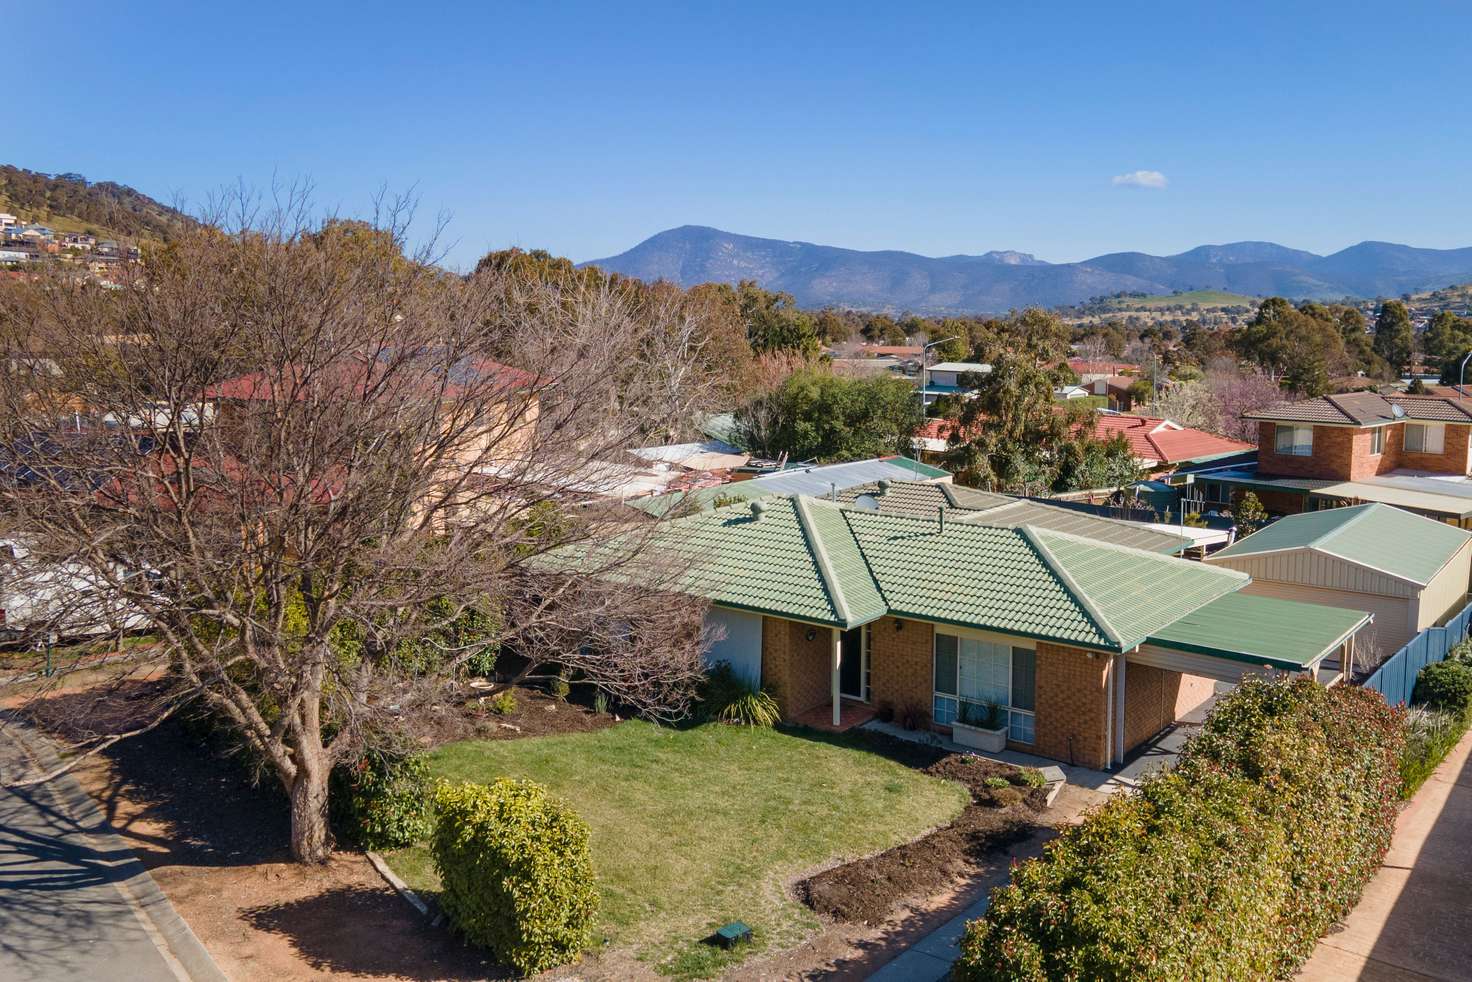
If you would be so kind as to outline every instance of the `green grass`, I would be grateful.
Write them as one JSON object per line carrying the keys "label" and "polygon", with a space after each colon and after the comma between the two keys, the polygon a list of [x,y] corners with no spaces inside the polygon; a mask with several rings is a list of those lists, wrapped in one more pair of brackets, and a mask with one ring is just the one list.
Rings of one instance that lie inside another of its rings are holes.
{"label": "green grass", "polygon": [[1136,298],[1119,298],[1108,302],[1112,308],[1121,310],[1134,309],[1144,309],[1182,305],[1198,305],[1203,307],[1258,306],[1259,298],[1217,290],[1198,290],[1166,295],[1158,295]]}
{"label": "green grass", "polygon": [[[789,896],[787,885],[804,872],[834,860],[861,857],[909,840],[957,816],[967,798],[960,784],[938,780],[868,752],[784,732],[713,724],[677,731],[633,720],[599,732],[507,741],[471,741],[443,746],[432,754],[432,771],[441,778],[487,782],[503,775],[536,780],[569,802],[591,827],[593,859],[602,898],[601,935],[611,947],[629,950],[664,974],[685,978],[710,977],[758,950],[790,948],[819,926],[815,915]],[[439,886],[426,847],[394,851],[386,858],[412,887],[432,894]],[[738,918],[753,927],[755,944],[728,954],[699,942],[718,926]]]}

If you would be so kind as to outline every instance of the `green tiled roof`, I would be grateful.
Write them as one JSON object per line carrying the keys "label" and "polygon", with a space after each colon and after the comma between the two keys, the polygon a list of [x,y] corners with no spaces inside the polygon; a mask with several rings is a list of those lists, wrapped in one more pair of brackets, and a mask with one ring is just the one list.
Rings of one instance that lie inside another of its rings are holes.
{"label": "green tiled roof", "polygon": [[[827,500],[793,496],[768,498],[675,519],[654,533],[658,553],[689,562],[675,586],[718,604],[826,625],[853,627],[890,614],[1115,651],[1130,649],[1156,630],[1205,604],[1246,584],[1245,574],[1029,526],[1003,527],[916,516],[848,508]],[[592,571],[607,550],[616,550],[618,539],[591,549],[569,549],[553,554],[558,565]]]}
{"label": "green tiled roof", "polygon": [[1289,670],[1302,669],[1335,649],[1369,619],[1369,613],[1234,592],[1209,603],[1151,634],[1150,641],[1163,646]]}
{"label": "green tiled roof", "polygon": [[1217,557],[1230,558],[1308,548],[1421,585],[1428,584],[1472,535],[1459,528],[1380,503],[1294,514],[1279,520],[1217,553]]}

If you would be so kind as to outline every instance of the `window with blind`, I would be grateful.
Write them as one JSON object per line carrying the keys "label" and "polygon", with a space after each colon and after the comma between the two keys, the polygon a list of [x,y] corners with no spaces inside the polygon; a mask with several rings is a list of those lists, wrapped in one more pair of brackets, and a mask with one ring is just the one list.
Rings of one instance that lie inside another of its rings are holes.
{"label": "window with blind", "polygon": [[1313,437],[1313,426],[1294,426],[1279,423],[1275,428],[1275,449],[1278,454],[1306,456],[1312,455]]}
{"label": "window with blind", "polygon": [[1407,423],[1404,430],[1404,451],[1409,452],[1439,454],[1444,451],[1444,428],[1441,424]]}
{"label": "window with blind", "polygon": [[950,725],[959,718],[962,704],[967,703],[981,707],[993,702],[1007,712],[1009,739],[1023,743],[1033,743],[1035,739],[1035,695],[1036,657],[1034,648],[938,631],[934,635],[934,692],[933,717],[936,723]]}

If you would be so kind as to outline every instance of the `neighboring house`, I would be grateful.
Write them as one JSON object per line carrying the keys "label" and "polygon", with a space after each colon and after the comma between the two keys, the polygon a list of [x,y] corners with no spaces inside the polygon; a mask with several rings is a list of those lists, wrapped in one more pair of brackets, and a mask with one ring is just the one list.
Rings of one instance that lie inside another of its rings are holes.
{"label": "neighboring house", "polygon": [[1128,412],[1134,407],[1135,397],[1132,387],[1139,380],[1133,377],[1112,375],[1093,378],[1085,383],[1091,394],[1106,398],[1108,408],[1117,412]]}
{"label": "neighboring house", "polygon": [[1087,383],[1106,378],[1112,377],[1138,375],[1140,368],[1139,364],[1106,360],[1091,360],[1079,357],[1067,359],[1068,367],[1080,378],[1081,382]]}
{"label": "neighboring house", "polygon": [[[1092,436],[1103,441],[1121,435],[1129,442],[1137,464],[1143,469],[1155,473],[1173,470],[1184,465],[1227,459],[1237,462],[1256,449],[1254,445],[1181,425],[1168,419],[1103,413],[1096,413],[1091,418]],[[917,450],[935,460],[947,450],[949,437],[956,425],[953,421],[931,417],[917,431],[913,444]]]}
{"label": "neighboring house", "polygon": [[[1339,655],[1369,615],[1242,594],[1250,578],[1238,572],[1027,525],[1007,527],[871,510],[796,495],[766,498],[672,520],[658,535],[659,555],[690,564],[674,588],[711,602],[708,622],[720,636],[707,651],[709,661],[726,661],[747,680],[773,687],[785,719],[830,719],[836,728],[869,718],[865,703],[928,711],[936,729],[946,733],[965,707],[994,703],[1004,709],[1009,747],[1085,766],[1108,767],[1211,695],[1216,680],[1235,682],[1248,674],[1283,671],[1313,675],[1326,657]],[[570,573],[582,567],[589,547],[579,545],[549,556],[547,563]],[[617,540],[592,548],[601,567]]]}
{"label": "neighboring house", "polygon": [[1375,619],[1369,631],[1380,656],[1388,656],[1425,628],[1439,624],[1465,606],[1472,569],[1472,533],[1386,505],[1376,503],[1293,515],[1282,519],[1207,558],[1208,563],[1245,572],[1253,578],[1245,593],[1372,612]]}
{"label": "neighboring house", "polygon": [[1093,436],[1103,441],[1120,435],[1129,442],[1136,460],[1142,468],[1154,472],[1170,470],[1184,464],[1195,464],[1219,458],[1237,458],[1256,449],[1252,444],[1185,426],[1168,419],[1143,416],[1098,414],[1095,419]]}
{"label": "neighboring house", "polygon": [[1328,396],[1283,404],[1244,415],[1259,424],[1257,466],[1199,472],[1208,500],[1227,504],[1251,489],[1269,511],[1283,514],[1369,502],[1382,502],[1468,528],[1472,526],[1472,454],[1472,400],[1432,396],[1386,395],[1364,392]]}
{"label": "neighboring house", "polygon": [[150,623],[140,609],[117,599],[113,587],[94,571],[79,563],[39,564],[31,558],[25,545],[17,540],[0,540],[0,641],[32,643],[97,636],[144,629]]}
{"label": "neighboring house", "polygon": [[727,483],[632,501],[628,503],[649,515],[662,516],[674,508],[709,510],[720,505],[783,494],[802,494],[818,497],[836,497],[853,487],[883,481],[900,482],[950,483],[952,477],[947,471],[905,457],[884,457],[865,460],[822,465],[794,466]]}
{"label": "neighboring house", "polygon": [[989,363],[969,362],[942,362],[925,368],[922,373],[922,383],[919,391],[924,405],[928,406],[943,395],[967,395],[974,391],[977,376],[989,374],[993,369]]}
{"label": "neighboring house", "polygon": [[744,466],[750,457],[737,447],[720,440],[707,440],[696,442],[638,448],[629,451],[630,455],[642,461],[676,466],[690,470],[707,471],[720,471]]}
{"label": "neighboring house", "polygon": [[932,517],[944,510],[947,520],[1009,528],[1025,525],[1073,534],[1096,541],[1170,555],[1178,554],[1194,545],[1193,539],[1154,525],[1105,517],[1044,500],[1023,498],[948,484],[880,481],[853,487],[839,493],[837,500],[844,505],[878,511]]}
{"label": "neighboring house", "polygon": [[1067,401],[1076,399],[1087,398],[1092,394],[1088,389],[1080,385],[1065,385],[1054,388],[1054,398],[1063,401]]}

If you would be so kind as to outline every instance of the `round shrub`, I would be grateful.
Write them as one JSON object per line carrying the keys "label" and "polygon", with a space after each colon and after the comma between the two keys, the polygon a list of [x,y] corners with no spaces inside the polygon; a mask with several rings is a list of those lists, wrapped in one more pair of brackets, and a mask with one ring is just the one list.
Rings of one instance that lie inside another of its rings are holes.
{"label": "round shrub", "polygon": [[1429,665],[1422,669],[1417,677],[1412,697],[1413,703],[1441,711],[1465,716],[1472,707],[1472,667],[1460,660],[1448,660]]}
{"label": "round shrub", "polygon": [[336,813],[335,822],[341,832],[361,847],[374,850],[405,847],[426,839],[432,830],[432,791],[427,758],[421,753],[372,750],[353,762],[339,766],[333,771],[331,800]]}
{"label": "round shrub", "polygon": [[488,948],[498,960],[530,975],[575,959],[591,939],[591,929],[598,903],[588,844],[589,828],[567,805],[533,782],[501,778],[490,785],[441,783],[434,795],[437,820],[431,846],[434,864],[442,880],[441,906],[468,942]]}

